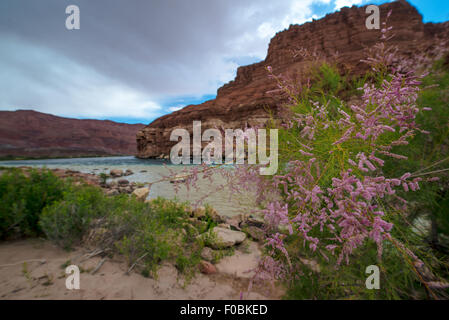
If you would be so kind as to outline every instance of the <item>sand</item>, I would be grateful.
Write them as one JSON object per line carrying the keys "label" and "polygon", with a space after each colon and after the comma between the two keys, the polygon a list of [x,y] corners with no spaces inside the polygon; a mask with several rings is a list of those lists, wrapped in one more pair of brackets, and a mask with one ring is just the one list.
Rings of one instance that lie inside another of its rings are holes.
{"label": "sand", "polygon": [[[101,257],[94,257],[81,262],[79,258],[89,251],[82,248],[78,248],[70,252],[65,251],[46,240],[40,239],[29,239],[9,242],[0,243],[0,299],[150,299],[154,300],[163,299],[190,299],[194,300],[213,299],[240,299],[240,292],[246,291],[251,273],[244,272],[256,265],[260,252],[257,244],[253,242],[244,250],[237,250],[234,256],[226,257],[217,264],[218,273],[211,275],[205,275],[198,272],[188,285],[184,286],[183,278],[178,278],[178,273],[175,267],[167,263],[162,265],[159,271],[157,280],[145,277],[133,271],[127,276],[128,266],[120,255],[110,259],[108,258],[95,274],[91,274],[100,261]],[[66,288],[65,264],[68,260],[77,265],[82,271],[80,275],[80,290],[70,290]],[[256,286],[249,295],[248,299],[262,300],[267,299],[279,299],[283,292],[279,287],[272,290],[270,286]]]}

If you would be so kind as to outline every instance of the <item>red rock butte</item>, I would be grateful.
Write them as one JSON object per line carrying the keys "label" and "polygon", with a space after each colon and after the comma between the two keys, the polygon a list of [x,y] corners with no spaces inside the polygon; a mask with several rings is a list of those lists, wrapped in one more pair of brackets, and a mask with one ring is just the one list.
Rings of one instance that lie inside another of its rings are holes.
{"label": "red rock butte", "polygon": [[[335,13],[327,15],[322,19],[300,25],[291,25],[288,29],[278,33],[271,39],[266,59],[260,62],[238,68],[236,78],[218,89],[216,98],[197,105],[189,105],[180,110],[157,119],[137,133],[138,158],[151,158],[169,155],[171,147],[177,142],[170,142],[170,133],[177,128],[183,128],[192,132],[192,124],[194,120],[202,120],[202,129],[221,127],[232,129],[264,125],[270,116],[268,110],[275,116],[283,99],[268,92],[276,88],[276,82],[268,77],[267,66],[271,66],[274,74],[291,74],[300,73],[308,62],[302,55],[293,54],[302,48],[310,52],[315,52],[324,59],[331,59],[353,74],[362,74],[368,66],[360,60],[366,58],[367,49],[379,41],[381,34],[380,30],[368,30],[364,24],[369,15],[365,13],[366,7],[354,7],[346,7]],[[412,58],[416,55],[429,52],[442,43],[447,50],[449,35],[449,22],[435,24],[422,22],[422,17],[416,9],[404,0],[380,5],[380,21],[384,22],[390,9],[392,13],[388,20],[388,25],[393,27],[394,38],[389,41],[389,45],[396,46],[401,56]]]}
{"label": "red rock butte", "polygon": [[20,110],[16,111],[0,111],[0,157],[66,157],[89,156],[120,155],[134,155],[136,151],[135,133],[145,125],[119,123],[106,120],[73,119],[65,118],[29,110]]}

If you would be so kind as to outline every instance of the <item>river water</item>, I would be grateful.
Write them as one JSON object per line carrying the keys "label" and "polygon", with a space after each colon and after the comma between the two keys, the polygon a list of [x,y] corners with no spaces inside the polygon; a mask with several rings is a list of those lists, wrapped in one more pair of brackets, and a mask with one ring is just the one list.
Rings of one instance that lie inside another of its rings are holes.
{"label": "river water", "polygon": [[[183,170],[186,166],[176,165],[171,165],[169,161],[150,159],[140,159],[130,156],[125,157],[104,157],[82,158],[49,159],[41,160],[26,160],[0,161],[0,166],[11,167],[23,166],[67,169],[94,174],[107,173],[112,169],[131,170],[135,173],[125,178],[131,182],[150,183],[161,179],[163,175],[169,175],[169,169],[177,172]],[[176,198],[182,201],[189,201],[194,202],[203,198],[205,194],[210,194],[204,201],[216,209],[221,215],[232,216],[242,213],[251,213],[255,207],[254,196],[250,194],[230,196],[230,191],[226,188],[218,192],[210,192],[223,183],[223,179],[219,175],[215,175],[212,183],[207,179],[198,179],[199,190],[191,189],[189,192],[183,184],[179,184],[179,189],[176,194],[174,184],[167,181],[160,182],[152,185],[148,199],[159,197],[158,196],[170,199]]]}

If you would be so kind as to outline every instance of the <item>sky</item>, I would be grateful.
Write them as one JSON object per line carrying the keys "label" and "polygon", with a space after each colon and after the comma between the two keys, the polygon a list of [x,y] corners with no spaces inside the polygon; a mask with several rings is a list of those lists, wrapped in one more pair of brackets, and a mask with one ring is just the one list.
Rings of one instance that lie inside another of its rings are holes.
{"label": "sky", "polygon": [[[278,32],[288,28],[290,24],[299,24],[320,18],[345,6],[375,4],[389,2],[380,0],[279,0],[273,1],[251,0],[69,0],[0,0],[0,110],[30,109],[65,117],[105,119],[130,123],[148,123],[161,116],[191,104],[197,104],[215,97],[217,89],[234,78],[238,67],[260,61],[265,58],[270,39]],[[449,0],[410,0],[423,16],[425,22],[440,22],[449,20]],[[80,12],[80,30],[67,30],[66,25],[66,7],[70,5],[78,5]]]}

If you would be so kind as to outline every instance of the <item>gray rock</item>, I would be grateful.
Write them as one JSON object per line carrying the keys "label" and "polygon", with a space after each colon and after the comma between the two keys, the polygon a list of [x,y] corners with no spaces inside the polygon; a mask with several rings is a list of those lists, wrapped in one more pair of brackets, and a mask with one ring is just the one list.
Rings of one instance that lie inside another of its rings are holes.
{"label": "gray rock", "polygon": [[112,196],[120,194],[118,193],[120,192],[116,189],[110,189],[108,190],[107,190],[105,194],[108,196]]}
{"label": "gray rock", "polygon": [[117,181],[118,185],[122,186],[126,186],[129,185],[129,181],[126,179],[121,179]]}
{"label": "gray rock", "polygon": [[202,251],[201,252],[201,258],[205,260],[210,262],[214,260],[214,250],[210,249],[212,248],[204,247]]}
{"label": "gray rock", "polygon": [[144,202],[149,194],[150,190],[150,189],[145,187],[144,188],[140,188],[136,189],[132,192],[133,196],[134,194],[138,200],[143,202],[143,200]]}
{"label": "gray rock", "polygon": [[215,266],[209,262],[205,261],[200,261],[199,268],[201,273],[209,275],[209,274],[213,274],[217,273],[217,270]]}
{"label": "gray rock", "polygon": [[170,181],[170,183],[181,183],[186,181],[186,179],[185,175],[175,175]]}
{"label": "gray rock", "polygon": [[211,208],[209,212],[209,214],[212,220],[217,223],[224,223],[225,221],[225,219],[221,216],[220,215],[214,208]]}
{"label": "gray rock", "polygon": [[233,230],[241,231],[240,224],[241,221],[239,216],[233,216],[235,217],[227,218],[225,219],[225,223],[231,226],[229,227]]}
{"label": "gray rock", "polygon": [[317,261],[310,259],[308,259],[300,257],[300,261],[307,266],[313,271],[317,273],[320,273],[321,269],[320,266]]}
{"label": "gray rock", "polygon": [[252,215],[247,218],[246,223],[249,226],[253,226],[259,228],[263,228],[265,224],[265,220],[261,217],[256,216]]}
{"label": "gray rock", "polygon": [[233,246],[242,242],[246,239],[246,234],[242,232],[218,227],[214,227],[212,231],[216,234],[217,238],[217,243],[213,243],[212,246],[213,248],[218,249],[224,247],[229,247]]}
{"label": "gray rock", "polygon": [[255,240],[259,241],[263,241],[265,238],[265,232],[260,228],[254,226],[250,226],[246,228],[246,231],[250,236],[252,238]]}
{"label": "gray rock", "polygon": [[126,186],[122,187],[118,187],[118,190],[121,192],[119,193],[125,194],[129,194],[133,191],[132,190],[129,186]]}
{"label": "gray rock", "polygon": [[110,170],[110,175],[113,177],[119,177],[123,176],[123,171],[119,169],[112,169],[114,170]]}
{"label": "gray rock", "polygon": [[117,181],[113,180],[109,182],[107,183],[109,184],[107,184],[109,188],[112,188],[117,187],[118,184]]}

